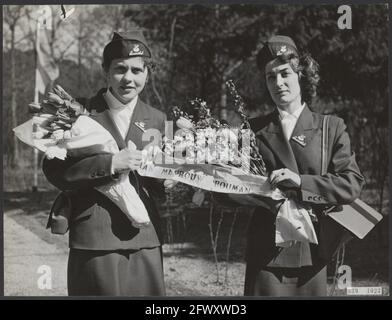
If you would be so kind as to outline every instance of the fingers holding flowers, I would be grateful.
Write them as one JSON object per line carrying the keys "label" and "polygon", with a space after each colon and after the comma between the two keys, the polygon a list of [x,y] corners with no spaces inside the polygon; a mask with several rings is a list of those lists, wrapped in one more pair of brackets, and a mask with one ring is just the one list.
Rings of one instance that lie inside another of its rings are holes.
{"label": "fingers holding flowers", "polygon": [[170,189],[174,187],[176,184],[177,186],[178,181],[177,181],[170,179],[166,179],[164,182],[164,187],[168,189]]}
{"label": "fingers holding flowers", "polygon": [[128,148],[124,148],[126,149],[123,149],[119,152],[113,155],[112,162],[112,167],[115,172],[119,172],[129,170],[135,170],[139,169],[142,162],[142,151],[138,150],[131,150]]}
{"label": "fingers holding flowers", "polygon": [[290,170],[286,168],[282,168],[284,169],[280,169],[272,171],[269,177],[269,181],[271,185],[271,188],[274,189],[278,187],[291,188],[299,188],[301,185],[301,179],[299,175]]}

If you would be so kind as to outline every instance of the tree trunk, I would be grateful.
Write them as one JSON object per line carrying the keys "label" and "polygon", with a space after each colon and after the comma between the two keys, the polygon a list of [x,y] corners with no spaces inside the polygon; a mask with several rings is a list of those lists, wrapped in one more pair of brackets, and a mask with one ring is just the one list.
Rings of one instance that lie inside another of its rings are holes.
{"label": "tree trunk", "polygon": [[[10,27],[11,31],[11,41],[10,64],[10,71],[11,103],[11,127],[14,128],[17,126],[17,112],[16,89],[16,78],[15,73],[16,75],[15,69],[16,65],[15,64],[15,24]],[[19,153],[19,143],[17,137],[12,133],[13,137],[13,144],[14,146],[12,154],[12,158],[11,163],[14,168],[18,165]]]}
{"label": "tree trunk", "polygon": [[78,41],[78,81],[78,93],[79,97],[82,93],[81,91],[82,85],[82,47],[81,49],[82,38],[81,34],[79,34]]}
{"label": "tree trunk", "polygon": [[223,120],[227,121],[227,98],[226,89],[225,78],[222,79],[221,88],[220,107],[220,119]]}

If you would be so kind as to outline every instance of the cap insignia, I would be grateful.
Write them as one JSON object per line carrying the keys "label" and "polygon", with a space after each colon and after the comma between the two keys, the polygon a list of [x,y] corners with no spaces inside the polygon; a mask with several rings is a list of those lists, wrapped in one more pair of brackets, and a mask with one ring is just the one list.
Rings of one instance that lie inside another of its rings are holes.
{"label": "cap insignia", "polygon": [[129,56],[139,55],[143,55],[144,54],[143,50],[140,49],[139,44],[134,44],[133,48],[132,49],[129,53]]}
{"label": "cap insignia", "polygon": [[277,55],[279,55],[277,56],[281,55],[287,51],[287,47],[284,45],[285,46],[281,46],[279,50],[276,54]]}

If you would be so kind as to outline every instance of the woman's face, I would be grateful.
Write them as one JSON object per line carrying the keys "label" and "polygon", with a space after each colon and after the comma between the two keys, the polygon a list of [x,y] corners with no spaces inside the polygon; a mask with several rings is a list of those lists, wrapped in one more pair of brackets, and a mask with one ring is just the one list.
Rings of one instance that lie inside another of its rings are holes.
{"label": "woman's face", "polygon": [[147,80],[148,70],[142,57],[131,57],[124,59],[116,59],[112,60],[108,70],[106,71],[106,75],[108,86],[112,88],[112,92],[115,97],[124,104],[128,103],[132,100],[143,90]]}
{"label": "woman's face", "polygon": [[301,91],[299,81],[298,73],[294,72],[292,68],[289,63],[281,63],[278,58],[268,63],[265,68],[266,80],[267,86],[272,99],[276,105],[280,107],[284,107],[296,102],[301,103]]}

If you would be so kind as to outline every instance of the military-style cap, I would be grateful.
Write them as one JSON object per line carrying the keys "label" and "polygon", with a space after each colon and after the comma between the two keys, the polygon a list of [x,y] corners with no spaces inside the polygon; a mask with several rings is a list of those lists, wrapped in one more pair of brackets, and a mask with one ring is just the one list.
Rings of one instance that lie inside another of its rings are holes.
{"label": "military-style cap", "polygon": [[103,64],[108,66],[112,60],[121,58],[138,57],[136,56],[152,58],[151,51],[143,34],[141,30],[133,30],[126,32],[114,32],[111,41],[105,46],[103,54]]}
{"label": "military-style cap", "polygon": [[257,63],[260,68],[264,68],[266,64],[270,61],[275,59],[279,56],[293,54],[297,57],[299,57],[298,50],[293,40],[289,36],[276,35],[268,39],[264,46],[260,51],[257,56]]}

